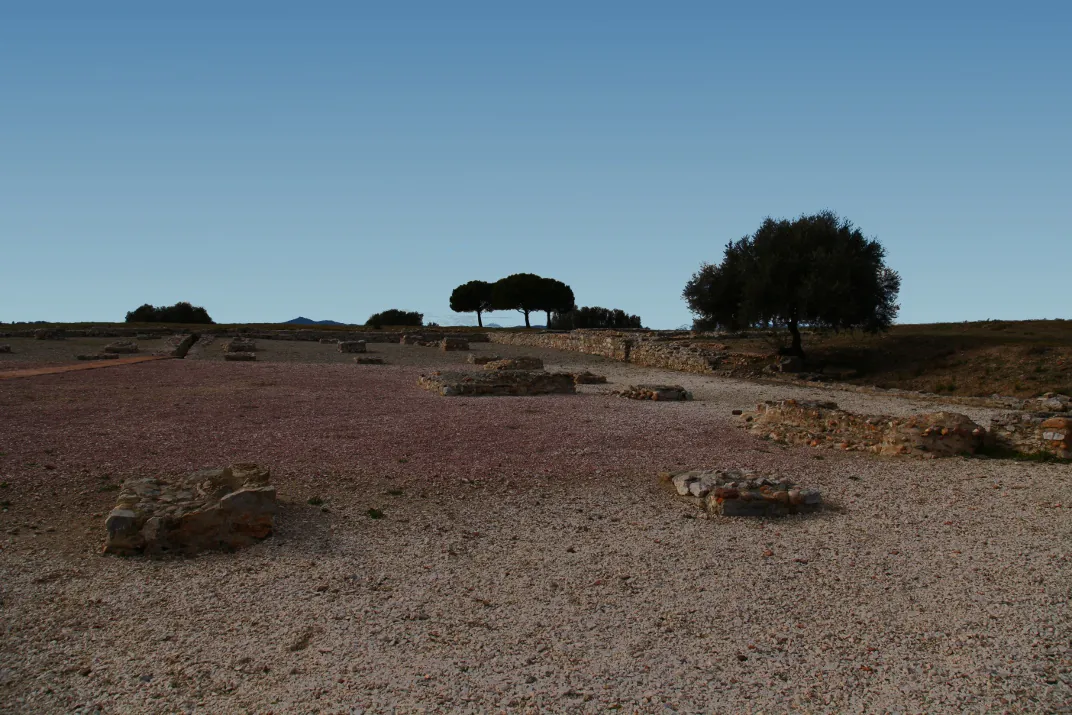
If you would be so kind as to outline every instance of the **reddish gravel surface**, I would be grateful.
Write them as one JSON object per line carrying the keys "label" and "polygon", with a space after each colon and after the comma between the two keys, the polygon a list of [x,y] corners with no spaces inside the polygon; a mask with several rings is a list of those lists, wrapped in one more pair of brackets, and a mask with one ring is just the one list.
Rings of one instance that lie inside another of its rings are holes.
{"label": "reddish gravel surface", "polygon": [[[701,399],[691,403],[640,403],[602,395],[617,385],[585,387],[582,395],[532,398],[442,398],[414,386],[421,367],[263,362],[240,364],[190,359],[0,382],[0,572],[0,712],[351,712],[439,711],[688,712],[735,711],[1052,711],[1070,704],[1070,467],[977,460],[905,461],[775,446],[732,427],[728,411],[787,390],[692,376],[686,381]],[[246,551],[177,561],[108,558],[98,555],[104,516],[123,477],[181,473],[240,460],[270,465],[283,505],[277,536]],[[835,507],[814,517],[770,521],[707,519],[656,483],[659,470],[716,466],[767,469],[822,488]],[[637,382],[660,381],[664,374],[570,355],[530,352]],[[461,357],[392,346],[403,363],[457,362]]]}

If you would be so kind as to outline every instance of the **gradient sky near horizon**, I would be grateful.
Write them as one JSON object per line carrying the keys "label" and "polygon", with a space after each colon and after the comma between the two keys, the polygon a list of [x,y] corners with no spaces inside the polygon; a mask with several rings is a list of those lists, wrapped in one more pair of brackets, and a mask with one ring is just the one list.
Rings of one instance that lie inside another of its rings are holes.
{"label": "gradient sky near horizon", "polygon": [[[755,230],[763,219],[833,209],[882,242],[902,280],[900,322],[1072,317],[1068,299],[1072,244],[1072,4],[974,3],[456,2],[53,2],[7,3],[0,15],[0,321],[117,321],[142,302],[203,304],[217,322],[276,322],[299,316],[357,322],[386,307],[418,310],[444,325],[474,322],[448,309],[449,292],[461,282],[529,271],[571,284],[579,302],[640,314],[648,327],[674,328],[691,322],[680,291],[702,262],[719,262],[725,243]],[[521,321],[517,313],[491,317],[504,325]]]}

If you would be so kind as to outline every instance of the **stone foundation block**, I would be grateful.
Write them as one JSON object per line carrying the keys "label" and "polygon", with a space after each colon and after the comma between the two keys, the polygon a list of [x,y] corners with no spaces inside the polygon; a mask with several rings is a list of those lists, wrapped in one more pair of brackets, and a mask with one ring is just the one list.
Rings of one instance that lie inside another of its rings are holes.
{"label": "stone foundation block", "polygon": [[367,349],[366,341],[362,340],[356,341],[342,341],[338,342],[338,351],[344,353],[365,353]]}
{"label": "stone foundation block", "polygon": [[250,352],[228,352],[224,354],[225,361],[256,361],[257,358],[256,353]]}
{"label": "stone foundation block", "polygon": [[575,394],[576,390],[572,375],[565,373],[550,373],[541,371],[504,370],[489,372],[439,372],[419,376],[418,385],[444,396],[529,396],[553,394]]}

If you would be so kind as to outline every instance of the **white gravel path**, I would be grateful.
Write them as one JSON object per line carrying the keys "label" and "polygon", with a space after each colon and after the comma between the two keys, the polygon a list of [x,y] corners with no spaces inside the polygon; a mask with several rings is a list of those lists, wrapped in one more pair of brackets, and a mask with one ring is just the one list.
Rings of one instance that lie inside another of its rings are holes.
{"label": "white gravel path", "polygon": [[[0,383],[0,499],[12,504],[0,517],[0,712],[606,712],[1053,712],[1072,706],[1069,596],[1072,591],[1072,467],[970,459],[915,461],[783,447],[758,440],[731,426],[728,411],[766,399],[815,393],[852,410],[898,414],[936,405],[665,373],[551,351],[515,351],[543,355],[551,367],[585,366],[618,382],[676,382],[700,398],[689,404],[638,403],[590,393],[575,397],[450,399],[417,390],[419,366],[444,359],[428,349],[399,347],[413,367],[177,361]],[[95,551],[112,484],[125,474],[167,473],[252,457],[272,466],[284,505],[277,536],[244,552],[162,562],[100,557]],[[766,521],[703,518],[656,482],[659,469],[724,465],[769,469],[821,488],[835,506],[821,515]],[[324,498],[327,512],[305,503],[313,495]]]}

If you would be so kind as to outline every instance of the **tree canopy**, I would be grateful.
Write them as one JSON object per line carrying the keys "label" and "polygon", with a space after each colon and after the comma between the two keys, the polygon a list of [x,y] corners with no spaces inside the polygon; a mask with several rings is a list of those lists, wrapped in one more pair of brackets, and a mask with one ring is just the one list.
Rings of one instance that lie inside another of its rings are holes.
{"label": "tree canopy", "polygon": [[492,309],[492,284],[478,280],[472,280],[455,288],[450,297],[450,309],[455,312],[476,312],[478,324],[482,328],[482,313]]}
{"label": "tree canopy", "polygon": [[423,325],[423,314],[415,311],[405,311],[397,309],[390,309],[371,315],[366,322],[366,325],[377,329],[386,326],[414,326],[418,327]]}
{"label": "tree canopy", "polygon": [[518,273],[501,279],[492,284],[491,303],[494,310],[518,310],[524,314],[526,327],[530,327],[530,313],[534,311],[543,311],[547,313],[547,319],[550,324],[551,313],[555,311],[568,312],[574,305],[574,294],[570,287],[558,280],[546,278],[530,273]]}
{"label": "tree canopy", "polygon": [[586,307],[578,308],[574,307],[571,311],[562,313],[556,312],[547,327],[561,330],[578,329],[602,329],[619,330],[638,329],[642,328],[641,318],[636,315],[631,315],[619,309],[608,309],[600,307]]}
{"label": "tree canopy", "polygon": [[147,303],[126,314],[125,321],[129,323],[150,322],[185,324],[212,324],[213,322],[204,307],[194,306],[190,302],[181,301],[169,306],[154,306]]}
{"label": "tree canopy", "polygon": [[828,211],[790,221],[767,218],[755,233],[727,244],[722,264],[704,264],[685,287],[682,295],[697,318],[696,327],[735,329],[752,326],[784,326],[792,336],[791,354],[803,357],[800,327],[860,330],[873,333],[890,328],[899,310],[896,300],[900,286],[900,276],[885,265],[885,249],[874,239],[866,238],[852,223]]}

